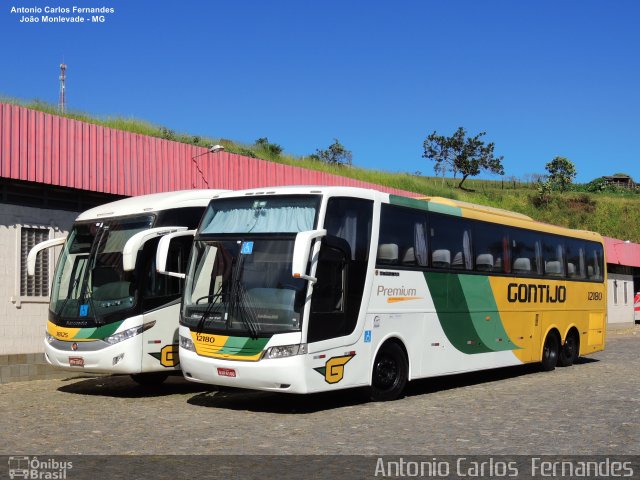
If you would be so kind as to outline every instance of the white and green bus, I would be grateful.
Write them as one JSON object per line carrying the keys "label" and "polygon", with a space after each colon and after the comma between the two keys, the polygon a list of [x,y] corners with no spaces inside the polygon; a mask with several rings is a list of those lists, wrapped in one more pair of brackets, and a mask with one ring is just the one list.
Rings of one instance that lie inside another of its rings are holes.
{"label": "white and green bus", "polygon": [[[571,365],[578,357],[604,349],[606,297],[603,243],[600,235],[538,223],[523,215],[439,198],[410,199],[370,190],[341,187],[283,187],[220,194],[210,202],[195,236],[188,268],[179,327],[181,369],[186,379],[217,385],[293,393],[317,392],[353,387],[369,386],[372,399],[383,400],[398,398],[409,380],[541,361],[544,370]],[[164,269],[173,236],[161,239],[157,263]]]}
{"label": "white and green bus", "polygon": [[[208,203],[220,190],[189,190],[132,197],[93,208],[79,215],[67,237],[50,240],[36,245],[28,255],[28,268],[30,275],[35,271],[39,252],[58,245],[63,247],[54,275],[45,343],[45,357],[52,366],[63,369],[99,373],[129,374],[140,384],[160,383],[172,372],[179,370],[177,329],[183,282],[180,278],[159,274],[156,268],[156,250],[161,236],[196,228]],[[169,266],[174,271],[185,272],[193,237],[187,236],[172,243]]]}

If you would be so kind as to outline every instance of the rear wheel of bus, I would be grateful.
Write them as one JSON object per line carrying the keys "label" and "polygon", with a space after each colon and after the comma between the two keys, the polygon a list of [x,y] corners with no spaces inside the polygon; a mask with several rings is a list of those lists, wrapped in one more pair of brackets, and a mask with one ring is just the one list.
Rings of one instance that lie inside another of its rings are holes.
{"label": "rear wheel of bus", "polygon": [[382,346],[375,359],[373,367],[370,394],[371,401],[387,401],[397,399],[402,393],[406,385],[408,377],[408,361],[404,350],[396,342],[388,342]]}
{"label": "rear wheel of bus", "polygon": [[560,348],[560,341],[556,331],[552,331],[547,334],[543,348],[542,355],[541,364],[543,371],[550,371],[554,370],[558,363],[558,360]]}
{"label": "rear wheel of bus", "polygon": [[579,338],[578,334],[575,330],[571,330],[567,335],[566,339],[564,344],[560,350],[558,361],[558,365],[562,367],[571,366],[578,359],[579,355]]}

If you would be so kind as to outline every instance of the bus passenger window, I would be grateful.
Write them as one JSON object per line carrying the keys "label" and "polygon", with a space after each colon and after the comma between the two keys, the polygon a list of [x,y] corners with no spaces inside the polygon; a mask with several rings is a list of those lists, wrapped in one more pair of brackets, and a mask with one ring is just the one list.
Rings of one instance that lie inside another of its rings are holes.
{"label": "bus passenger window", "polygon": [[543,257],[545,269],[544,270],[546,276],[557,277],[563,277],[565,274],[563,245],[561,239],[557,237],[546,236],[543,241]]}
{"label": "bus passenger window", "polygon": [[432,214],[430,218],[430,233],[432,266],[435,268],[448,268],[465,270],[469,270],[473,269],[473,259],[471,247],[471,230],[469,222],[458,217],[452,217],[444,215]]}
{"label": "bus passenger window", "polygon": [[405,267],[418,267],[427,266],[428,261],[426,231],[426,212],[419,210],[414,210],[393,205],[383,204],[381,210],[380,229],[377,262],[380,266],[389,265],[399,265]]}
{"label": "bus passenger window", "polygon": [[517,229],[509,229],[509,237],[511,265],[511,271],[516,275],[542,275],[541,258],[541,245],[535,233],[530,231]]}
{"label": "bus passenger window", "polygon": [[476,270],[480,272],[503,272],[503,256],[505,248],[504,241],[504,229],[498,225],[481,222],[474,223],[473,236],[473,244],[475,255],[475,260]]}
{"label": "bus passenger window", "polygon": [[583,242],[575,240],[565,240],[565,246],[567,262],[567,277],[574,279],[582,279],[586,278],[585,249]]}
{"label": "bus passenger window", "polygon": [[603,252],[602,245],[589,242],[587,249],[587,276],[589,280],[596,281],[602,281],[604,268],[603,263]]}

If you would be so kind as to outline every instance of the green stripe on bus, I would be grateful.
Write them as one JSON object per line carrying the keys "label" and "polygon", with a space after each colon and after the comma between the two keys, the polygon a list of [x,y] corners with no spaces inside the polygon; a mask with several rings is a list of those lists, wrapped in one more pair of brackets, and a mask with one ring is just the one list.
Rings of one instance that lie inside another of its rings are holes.
{"label": "green stripe on bus", "polygon": [[270,338],[264,338],[252,339],[245,337],[229,337],[222,348],[216,353],[219,354],[229,354],[243,356],[252,356],[262,351],[269,339]]}
{"label": "green stripe on bus", "polygon": [[478,334],[484,344],[494,351],[512,350],[519,347],[514,345],[504,328],[499,313],[492,289],[489,281],[489,277],[478,275],[457,275],[459,281],[467,304],[469,308],[471,319]]}
{"label": "green stripe on bus", "polygon": [[103,339],[113,334],[120,326],[124,320],[116,322],[96,328],[81,328],[78,332],[73,338],[76,339]]}
{"label": "green stripe on bus", "polygon": [[437,213],[441,213],[456,216],[463,216],[460,208],[428,201],[426,200],[420,200],[394,195],[389,195],[389,200],[391,204],[419,209]]}
{"label": "green stripe on bus", "polygon": [[425,278],[432,297],[438,318],[445,334],[454,347],[463,353],[470,354],[492,352],[491,348],[484,344],[477,331],[468,306],[460,280],[456,274],[429,272],[424,272]]}

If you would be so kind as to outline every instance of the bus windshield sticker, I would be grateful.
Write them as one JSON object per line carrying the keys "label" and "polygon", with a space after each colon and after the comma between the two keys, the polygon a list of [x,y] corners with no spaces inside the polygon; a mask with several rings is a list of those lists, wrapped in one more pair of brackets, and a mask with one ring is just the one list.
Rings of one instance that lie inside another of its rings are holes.
{"label": "bus windshield sticker", "polygon": [[241,254],[249,255],[252,254],[254,241],[247,241],[249,242],[244,242],[242,245]]}
{"label": "bus windshield sticker", "polygon": [[79,315],[80,316],[87,316],[88,314],[89,305],[88,304],[84,304],[80,306]]}

